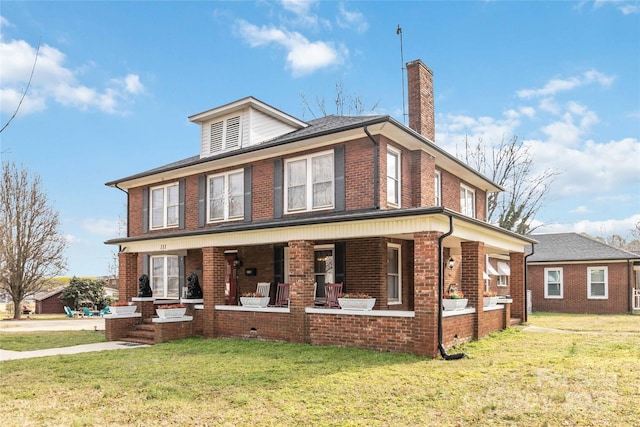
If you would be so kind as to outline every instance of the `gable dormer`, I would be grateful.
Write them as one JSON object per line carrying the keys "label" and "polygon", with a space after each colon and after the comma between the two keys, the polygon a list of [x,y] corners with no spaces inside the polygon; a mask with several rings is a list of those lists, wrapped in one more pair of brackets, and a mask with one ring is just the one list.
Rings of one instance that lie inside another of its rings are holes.
{"label": "gable dormer", "polygon": [[308,126],[308,124],[276,109],[252,97],[248,97],[229,104],[191,116],[188,120],[201,125],[201,145],[200,154],[201,158],[255,145]]}

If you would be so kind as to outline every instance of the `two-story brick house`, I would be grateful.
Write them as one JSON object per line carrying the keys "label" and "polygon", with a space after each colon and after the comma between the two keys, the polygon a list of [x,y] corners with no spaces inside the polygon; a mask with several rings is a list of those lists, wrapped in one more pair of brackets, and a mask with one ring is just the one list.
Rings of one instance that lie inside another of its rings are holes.
{"label": "two-story brick house", "polygon": [[[432,72],[419,60],[407,64],[409,91],[409,128],[387,115],[349,117],[329,116],[304,122],[252,97],[248,97],[189,117],[201,127],[200,155],[107,183],[128,193],[128,236],[106,242],[119,245],[120,298],[129,301],[138,294],[138,277],[145,272],[150,278],[155,303],[185,298],[185,277],[195,271],[203,288],[203,304],[195,306],[193,332],[209,337],[244,337],[351,346],[436,356],[440,343],[449,346],[457,341],[480,337],[508,326],[512,319],[525,318],[524,279],[524,252],[533,240],[495,227],[486,222],[486,195],[502,188],[435,145]],[[510,262],[510,279],[505,292],[514,302],[483,310],[482,295],[488,255],[500,255]],[[373,311],[351,312],[317,306],[327,283],[343,283],[343,292],[365,293],[377,299]],[[270,297],[274,301],[277,283],[289,283],[288,307],[247,308],[238,305],[238,294],[256,290],[257,282],[272,282]],[[455,283],[468,297],[470,307],[457,313],[441,312],[442,288]],[[110,318],[106,330],[113,340],[124,334],[109,331]]]}

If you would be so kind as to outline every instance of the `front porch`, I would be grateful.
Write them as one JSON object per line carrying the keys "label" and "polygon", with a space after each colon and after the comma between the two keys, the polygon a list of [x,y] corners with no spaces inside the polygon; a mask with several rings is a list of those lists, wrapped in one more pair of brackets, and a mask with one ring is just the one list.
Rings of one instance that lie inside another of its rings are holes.
{"label": "front porch", "polygon": [[[442,231],[424,231],[401,234],[340,240],[293,240],[256,245],[211,246],[173,251],[181,257],[180,278],[194,272],[199,276],[203,294],[202,303],[188,310],[193,319],[179,321],[181,326],[154,322],[154,306],[162,296],[139,308],[140,319],[107,318],[107,339],[120,339],[120,330],[151,322],[155,341],[198,335],[208,338],[233,337],[284,341],[322,345],[352,346],[382,351],[403,352],[432,356],[439,354],[438,332],[440,311],[439,296],[441,283],[445,287],[455,283],[469,300],[466,310],[442,313],[442,343],[445,348],[509,327],[515,319],[524,319],[524,252],[508,251],[512,274],[508,288],[502,289],[512,298],[492,307],[483,307],[483,293],[486,289],[485,272],[486,256],[504,248],[485,245],[482,241],[464,240],[464,232],[444,239]],[[372,311],[354,311],[316,306],[317,299],[322,296],[325,283],[343,283],[343,293],[364,293],[377,300]],[[120,253],[121,298],[136,300],[138,276],[146,271],[155,253],[147,251]],[[285,307],[250,308],[239,305],[239,295],[255,291],[259,282],[270,282],[269,303],[275,304],[276,283],[289,283],[289,304]],[[186,295],[186,289],[180,284],[180,295]],[[448,268],[450,258],[454,267]]]}
{"label": "front porch", "polygon": [[[414,311],[390,310],[355,311],[340,309],[319,308],[312,306],[304,309],[304,333],[299,342],[315,345],[347,346],[382,351],[425,354],[424,342],[417,340],[419,324]],[[152,314],[155,305],[152,299],[134,298],[133,304],[137,305],[136,314],[119,316],[111,315],[105,316],[106,336],[108,340],[122,340],[152,344],[192,336],[205,336],[203,323],[205,311],[202,304],[187,305],[187,313],[184,317],[162,321]],[[295,341],[290,338],[299,334],[290,307],[251,308],[239,306],[218,305],[214,306],[216,337],[221,337],[285,341]],[[443,344],[447,348],[476,338],[478,308],[469,307],[463,310],[443,312]],[[483,314],[483,329],[488,333],[510,327],[510,302],[505,302],[492,307],[479,307]]]}

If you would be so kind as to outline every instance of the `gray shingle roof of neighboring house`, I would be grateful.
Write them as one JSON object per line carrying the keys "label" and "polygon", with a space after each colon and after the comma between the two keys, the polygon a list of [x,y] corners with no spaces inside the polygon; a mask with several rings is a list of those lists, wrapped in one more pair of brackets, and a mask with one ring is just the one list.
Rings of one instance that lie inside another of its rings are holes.
{"label": "gray shingle roof of neighboring house", "polygon": [[51,297],[62,292],[63,291],[65,287],[61,287],[51,291],[44,291],[38,292],[34,294],[34,299],[37,301],[41,301]]}
{"label": "gray shingle roof of neighboring house", "polygon": [[527,258],[527,262],[549,262],[572,261],[609,260],[640,260],[640,256],[628,251],[616,248],[590,237],[576,233],[551,233],[549,234],[535,234],[528,236],[540,242],[535,247],[534,254]]}

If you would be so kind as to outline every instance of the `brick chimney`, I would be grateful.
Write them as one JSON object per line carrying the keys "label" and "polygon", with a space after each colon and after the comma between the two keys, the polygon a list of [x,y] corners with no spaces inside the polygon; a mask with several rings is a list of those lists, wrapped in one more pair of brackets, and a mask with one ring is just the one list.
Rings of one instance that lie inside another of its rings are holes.
{"label": "brick chimney", "polygon": [[422,135],[431,141],[435,143],[435,117],[434,102],[433,79],[433,72],[420,60],[414,60],[406,64],[408,85],[408,105],[409,127]]}

